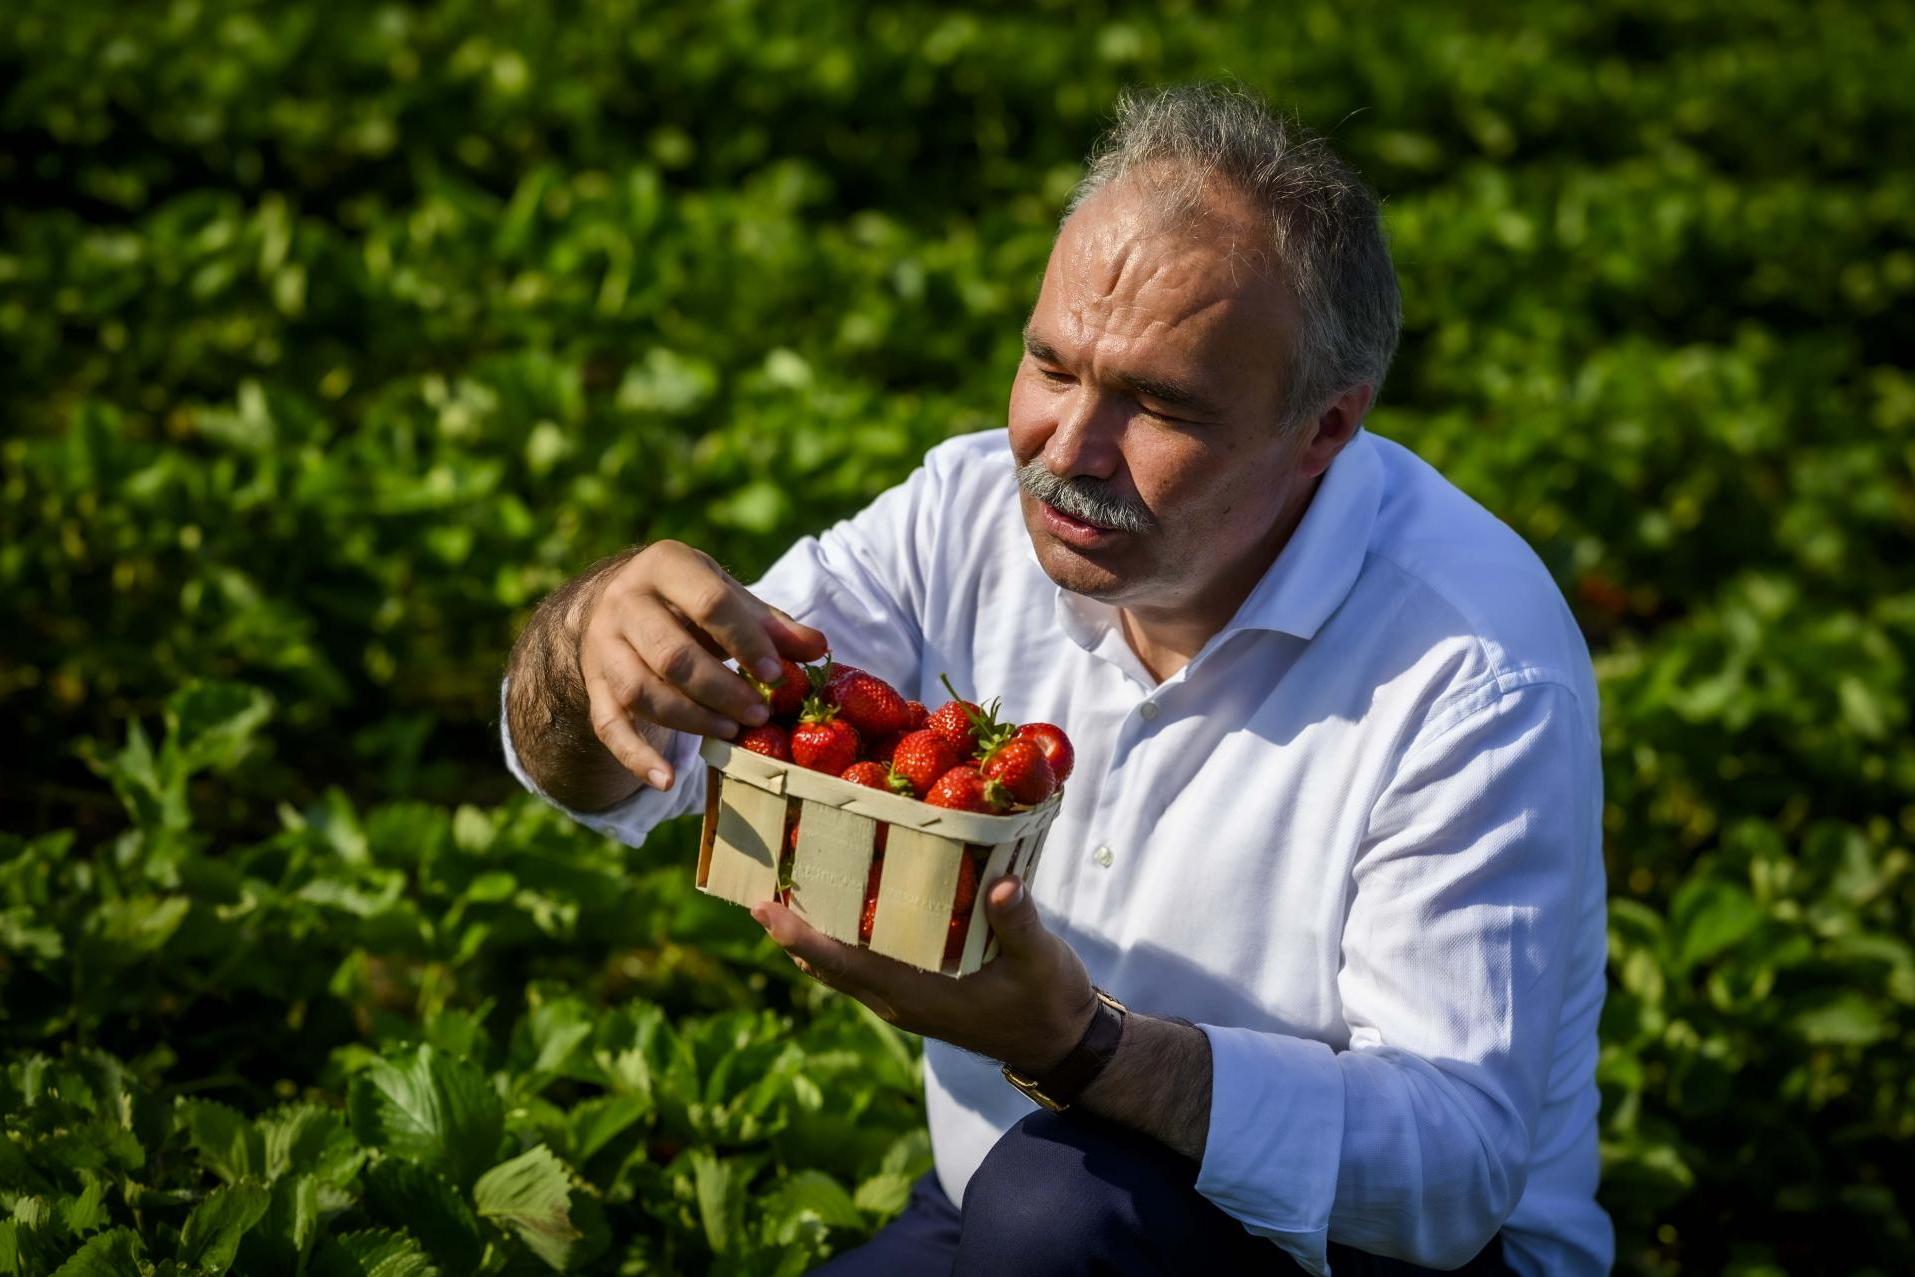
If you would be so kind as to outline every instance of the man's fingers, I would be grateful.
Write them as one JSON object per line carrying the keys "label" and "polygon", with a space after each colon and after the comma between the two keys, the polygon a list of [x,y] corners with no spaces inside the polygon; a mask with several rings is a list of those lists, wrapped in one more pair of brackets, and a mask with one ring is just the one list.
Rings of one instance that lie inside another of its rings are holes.
{"label": "man's fingers", "polygon": [[823,632],[797,621],[779,608],[767,607],[766,629],[782,654],[797,661],[808,663],[822,658],[828,649],[828,641]]}
{"label": "man's fingers", "polygon": [[591,709],[591,722],[595,735],[620,764],[633,774],[659,790],[668,790],[674,781],[671,766],[661,753],[637,730],[624,704],[603,678],[588,678],[588,693]]}
{"label": "man's fingers", "polygon": [[782,669],[778,650],[764,622],[769,609],[708,558],[708,571],[683,574],[665,582],[660,592],[665,601],[691,624],[713,638],[738,665],[764,679],[774,679]]}
{"label": "man's fingers", "polygon": [[691,634],[684,621],[661,604],[648,600],[637,600],[620,617],[623,635],[657,678],[676,692],[737,724],[752,725],[766,721],[769,713],[762,696],[736,673],[728,669]]}
{"label": "man's fingers", "polygon": [[[864,1003],[890,1023],[915,1031],[918,1023],[946,1023],[955,1013],[951,1000],[957,996],[956,982],[938,974],[916,970],[885,956],[835,940],[816,930],[790,909],[772,900],[752,907],[751,914],[803,972]],[[912,1008],[913,1022],[907,1025],[902,1008]]]}

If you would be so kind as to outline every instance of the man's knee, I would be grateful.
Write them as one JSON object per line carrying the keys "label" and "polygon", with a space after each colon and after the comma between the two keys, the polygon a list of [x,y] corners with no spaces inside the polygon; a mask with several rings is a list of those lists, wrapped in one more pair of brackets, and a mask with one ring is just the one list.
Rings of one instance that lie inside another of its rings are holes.
{"label": "man's knee", "polygon": [[1138,1234],[1153,1203],[1190,1187],[1177,1181],[1168,1153],[1153,1150],[1148,1141],[1099,1122],[1038,1111],[1013,1125],[987,1155],[965,1189],[958,1272],[1011,1271],[1035,1274],[1081,1271],[1088,1255],[1144,1241]]}

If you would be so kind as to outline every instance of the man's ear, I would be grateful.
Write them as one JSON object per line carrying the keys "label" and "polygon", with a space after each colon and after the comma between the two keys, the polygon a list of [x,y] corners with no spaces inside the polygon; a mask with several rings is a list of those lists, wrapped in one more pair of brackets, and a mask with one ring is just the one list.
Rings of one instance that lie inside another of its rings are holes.
{"label": "man's ear", "polygon": [[1367,383],[1350,388],[1329,404],[1317,418],[1305,428],[1308,437],[1298,458],[1298,470],[1304,477],[1314,478],[1326,471],[1339,452],[1347,445],[1360,425],[1374,396],[1375,388]]}

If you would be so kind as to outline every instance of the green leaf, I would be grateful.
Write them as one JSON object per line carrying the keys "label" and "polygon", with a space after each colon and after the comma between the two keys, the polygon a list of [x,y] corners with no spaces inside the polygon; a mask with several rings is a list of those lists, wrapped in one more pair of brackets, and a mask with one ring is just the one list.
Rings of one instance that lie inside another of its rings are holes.
{"label": "green leaf", "polygon": [[177,1106],[178,1119],[186,1130],[190,1144],[200,1155],[201,1163],[229,1184],[248,1179],[263,1179],[269,1175],[265,1141],[259,1129],[238,1111],[215,1101],[181,1099]]}
{"label": "green leaf", "polygon": [[202,1270],[217,1274],[224,1273],[231,1267],[243,1236],[266,1214],[271,1198],[269,1190],[257,1183],[240,1183],[217,1190],[196,1207],[186,1221],[181,1234],[179,1257]]}
{"label": "green leaf", "polygon": [[184,921],[192,904],[185,898],[143,895],[101,902],[86,921],[83,960],[107,968],[124,967],[156,952],[168,942]]}
{"label": "green leaf", "polygon": [[853,1200],[858,1209],[883,1217],[889,1217],[900,1213],[906,1206],[914,1177],[894,1172],[881,1172],[862,1181],[856,1189]]}
{"label": "green leaf", "polygon": [[708,1244],[716,1255],[730,1254],[740,1240],[747,1178],[744,1167],[738,1160],[721,1158],[709,1148],[695,1147],[688,1154],[693,1169],[695,1194],[700,1218]]}
{"label": "green leaf", "polygon": [[649,1116],[651,1108],[648,1097],[631,1094],[608,1094],[584,1101],[573,1107],[568,1115],[569,1153],[574,1162],[581,1167],[627,1128]]}
{"label": "green leaf", "polygon": [[340,1184],[355,1171],[362,1156],[340,1112],[320,1104],[305,1103],[284,1106],[262,1115],[255,1123],[262,1136],[265,1177],[270,1181],[290,1172],[310,1172],[329,1183]]}
{"label": "green leaf", "polygon": [[364,1176],[366,1205],[383,1221],[404,1228],[417,1237],[439,1265],[451,1273],[475,1272],[486,1247],[485,1235],[472,1207],[440,1173],[417,1164],[390,1158],[375,1164]]}
{"label": "green leaf", "polygon": [[111,1216],[104,1203],[105,1181],[96,1179],[91,1181],[79,1195],[62,1197],[56,1206],[63,1224],[69,1234],[78,1237],[105,1226]]}
{"label": "green leaf", "polygon": [[205,682],[188,685],[172,695],[166,707],[167,747],[178,752],[180,768],[188,775],[205,769],[226,770],[236,765],[250,748],[253,737],[271,714],[272,700],[259,688],[228,682]]}
{"label": "green leaf", "polygon": [[53,1277],[128,1277],[141,1271],[141,1264],[146,1252],[140,1237],[132,1229],[119,1228],[95,1235],[78,1249],[53,1273]]}
{"label": "green leaf", "polygon": [[574,1259],[574,1250],[585,1235],[570,1218],[571,1190],[567,1169],[546,1146],[541,1145],[486,1172],[473,1191],[479,1215],[507,1227],[553,1269],[562,1270]]}
{"label": "green leaf", "polygon": [[440,1271],[415,1239],[400,1231],[374,1229],[327,1238],[315,1250],[308,1277],[435,1277]]}
{"label": "green leaf", "polygon": [[1701,880],[1689,883],[1672,901],[1671,920],[1678,943],[1677,962],[1685,969],[1715,956],[1748,937],[1761,922],[1762,912],[1752,896],[1740,887],[1720,881]]}
{"label": "green leaf", "polygon": [[285,1174],[273,1183],[270,1202],[264,1216],[242,1239],[239,1260],[240,1271],[250,1273],[296,1273],[316,1239],[322,1212],[320,1179],[310,1173]]}
{"label": "green leaf", "polygon": [[1890,1032],[1890,1026],[1880,1007],[1860,993],[1848,991],[1837,994],[1826,1002],[1799,1012],[1792,1021],[1797,1033],[1813,1044],[1864,1047],[1879,1041]]}
{"label": "green leaf", "polygon": [[6,1130],[0,1128],[0,1190],[31,1193],[50,1193],[54,1191],[53,1185],[31,1164],[25,1153]]}
{"label": "green leaf", "polygon": [[787,1245],[796,1240],[802,1223],[807,1219],[815,1219],[830,1227],[862,1229],[865,1225],[858,1206],[840,1184],[828,1174],[812,1170],[801,1170],[788,1175],[764,1197],[760,1215],[768,1238]]}
{"label": "green leaf", "polygon": [[423,1045],[409,1055],[377,1061],[353,1079],[348,1105],[353,1131],[362,1143],[443,1171],[456,1187],[468,1188],[495,1159],[503,1131],[503,1106],[489,1079],[475,1067]]}

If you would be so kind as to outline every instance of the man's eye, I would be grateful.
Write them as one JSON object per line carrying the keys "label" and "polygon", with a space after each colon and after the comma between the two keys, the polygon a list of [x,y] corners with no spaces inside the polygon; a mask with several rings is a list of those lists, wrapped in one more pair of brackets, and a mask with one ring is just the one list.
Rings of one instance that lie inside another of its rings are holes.
{"label": "man's eye", "polygon": [[1046,380],[1056,383],[1067,383],[1076,380],[1071,374],[1055,370],[1039,368],[1040,373]]}

